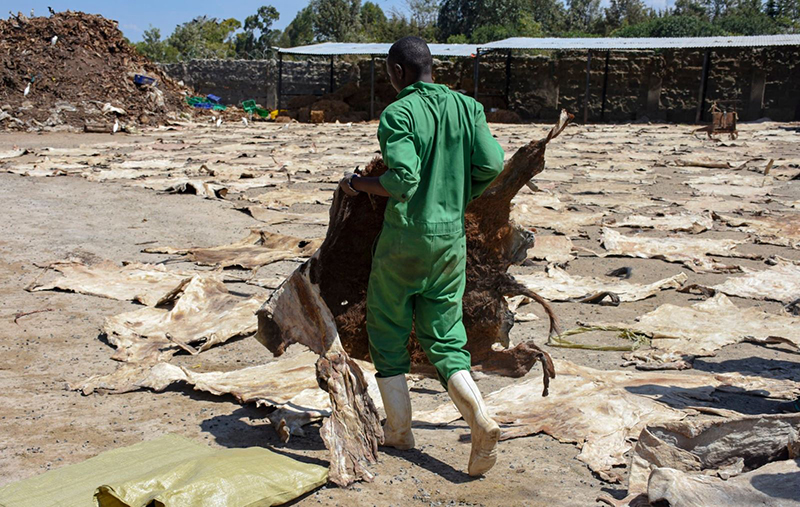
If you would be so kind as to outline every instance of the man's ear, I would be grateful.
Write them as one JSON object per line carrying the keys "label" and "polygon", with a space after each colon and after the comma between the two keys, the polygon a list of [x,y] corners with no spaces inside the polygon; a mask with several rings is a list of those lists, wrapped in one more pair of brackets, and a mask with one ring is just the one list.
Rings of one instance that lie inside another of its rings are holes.
{"label": "man's ear", "polygon": [[393,70],[396,77],[399,83],[403,83],[405,76],[405,70],[402,65],[398,63],[394,63],[393,66]]}

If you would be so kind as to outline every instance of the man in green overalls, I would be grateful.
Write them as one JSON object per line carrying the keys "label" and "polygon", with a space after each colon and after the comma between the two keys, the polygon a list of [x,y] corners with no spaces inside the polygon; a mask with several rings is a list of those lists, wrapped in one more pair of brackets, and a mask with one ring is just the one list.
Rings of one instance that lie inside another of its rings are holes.
{"label": "man in green overalls", "polygon": [[346,176],[339,185],[348,196],[363,192],[389,197],[382,230],[375,249],[367,293],[367,325],[371,357],[377,371],[377,379],[387,416],[384,426],[384,444],[400,449],[414,448],[414,438],[411,431],[411,404],[405,376],[410,370],[410,358],[407,348],[413,324],[419,342],[472,432],[472,449],[468,469],[469,475],[482,475],[495,464],[500,429],[487,413],[481,395],[470,374],[470,355],[464,348],[467,338],[462,319],[462,299],[465,288],[466,246],[464,215],[467,204],[482,193],[503,169],[503,150],[489,131],[482,105],[473,99],[433,83],[431,54],[426,43],[418,37],[406,37],[396,42],[388,52],[387,69],[392,85],[399,93],[396,100],[383,111],[378,129],[380,148],[388,170],[380,177]]}

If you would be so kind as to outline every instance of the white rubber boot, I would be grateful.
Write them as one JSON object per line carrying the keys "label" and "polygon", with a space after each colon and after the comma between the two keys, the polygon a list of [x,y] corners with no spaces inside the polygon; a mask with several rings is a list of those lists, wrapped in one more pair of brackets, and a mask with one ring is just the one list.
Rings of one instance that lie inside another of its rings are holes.
{"label": "white rubber boot", "polygon": [[482,475],[492,468],[496,462],[497,456],[497,445],[501,432],[497,423],[491,419],[486,409],[480,392],[470,375],[469,371],[461,370],[452,375],[448,382],[448,391],[451,398],[470,428],[472,445],[468,468],[469,476],[478,476]]}
{"label": "white rubber boot", "polygon": [[384,434],[384,445],[401,450],[408,450],[414,448],[415,442],[411,429],[412,417],[412,411],[409,393],[405,375],[401,374],[385,378],[375,377],[380,391],[387,417],[383,426]]}

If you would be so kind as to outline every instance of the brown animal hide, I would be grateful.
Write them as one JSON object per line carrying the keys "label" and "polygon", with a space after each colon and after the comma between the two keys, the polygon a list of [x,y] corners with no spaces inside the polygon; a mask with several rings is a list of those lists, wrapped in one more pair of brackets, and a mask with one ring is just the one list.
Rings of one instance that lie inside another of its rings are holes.
{"label": "brown animal hide", "polygon": [[[526,295],[543,304],[551,322],[551,332],[555,331],[557,324],[552,311],[540,297],[513,279],[507,272],[509,266],[524,261],[533,241],[532,234],[510,221],[510,203],[519,190],[535,175],[543,170],[546,144],[566,127],[570,117],[564,112],[559,122],[544,139],[526,144],[506,163],[504,171],[481,197],[469,204],[466,214],[466,224],[468,249],[466,293],[463,300],[464,320],[469,341],[467,347],[472,355],[474,367],[513,376],[523,376],[538,359],[545,364],[545,375],[553,375],[547,355],[531,342],[523,343],[511,349],[495,350],[491,346],[496,343],[508,343],[508,334],[515,321],[503,296]],[[370,197],[364,194],[348,198],[337,191],[331,211],[331,219],[327,236],[319,251],[301,269],[333,315],[344,349],[355,358],[368,359],[368,340],[366,332],[366,292],[371,263],[372,246],[381,228],[386,199]],[[279,354],[288,342],[309,340],[300,335],[310,333],[318,337],[320,333],[312,318],[301,312],[286,330],[275,328],[268,306],[284,306],[278,290],[260,313],[258,338],[274,353]],[[412,339],[410,345],[413,365],[417,371],[433,372],[416,340]],[[364,174],[371,177],[381,174],[387,169],[380,159],[376,159],[366,167]]]}

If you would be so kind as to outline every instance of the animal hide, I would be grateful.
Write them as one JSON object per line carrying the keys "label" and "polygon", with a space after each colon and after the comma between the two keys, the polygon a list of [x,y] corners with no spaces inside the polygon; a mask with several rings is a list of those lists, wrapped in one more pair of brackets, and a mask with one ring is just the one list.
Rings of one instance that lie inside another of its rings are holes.
{"label": "animal hide", "polygon": [[735,251],[736,247],[744,243],[744,240],[721,239],[710,239],[680,236],[663,238],[640,236],[625,236],[612,229],[605,227],[602,230],[602,243],[608,255],[615,255],[632,257],[661,259],[670,262],[679,262],[695,272],[739,271],[739,266],[722,265],[711,258],[707,254],[728,257],[748,257]]}
{"label": "animal hide", "polygon": [[32,291],[40,291],[57,289],[113,299],[137,301],[148,306],[156,306],[164,304],[175,299],[191,279],[193,275],[183,272],[167,271],[163,266],[137,263],[127,264],[121,267],[108,260],[92,265],[87,265],[79,260],[67,260],[52,263],[46,266],[64,275],[46,283],[34,282],[26,289]]}
{"label": "animal hide", "polygon": [[665,304],[629,323],[599,324],[598,325],[629,329],[652,337],[652,344],[655,350],[647,352],[656,357],[663,352],[693,356],[712,356],[724,346],[745,341],[757,343],[781,343],[796,348],[800,347],[800,317],[790,317],[763,312],[756,308],[738,308],[723,294],[718,294],[712,298],[688,307]]}
{"label": "animal hide", "polygon": [[604,294],[608,294],[611,300],[617,303],[636,301],[650,297],[662,290],[678,288],[687,280],[687,276],[683,273],[646,285],[641,285],[619,280],[606,280],[589,277],[573,276],[557,266],[548,266],[546,272],[529,275],[516,275],[515,278],[531,290],[551,301],[571,301],[587,299],[593,300]]}
{"label": "animal hide", "polygon": [[[558,382],[553,383],[549,398],[540,396],[541,378],[536,378],[513,384],[484,396],[488,411],[502,427],[502,440],[544,432],[563,442],[576,443],[581,449],[578,459],[586,464],[604,480],[618,483],[621,478],[612,468],[626,462],[624,454],[631,449],[630,441],[635,439],[647,425],[683,420],[688,415],[687,408],[708,401],[716,388],[726,386],[747,386],[751,379],[740,374],[714,375],[705,373],[609,371],[580,366],[565,360],[555,360],[554,365],[558,375]],[[461,416],[451,403],[447,403],[435,410],[416,414],[414,420],[420,423],[445,424],[458,420]],[[763,390],[752,392],[761,395],[772,390],[786,395],[789,389],[794,394],[798,393],[797,383],[783,380],[759,379]]]}
{"label": "animal hide", "polygon": [[716,215],[715,217],[732,227],[736,227],[746,232],[756,235],[758,242],[800,249],[800,214],[794,213],[786,213],[779,216],[741,217],[729,215]]}
{"label": "animal hide", "polygon": [[[147,388],[159,393],[174,383],[182,382],[193,386],[195,390],[204,391],[216,395],[232,394],[240,403],[252,403],[270,408],[267,416],[283,441],[287,442],[291,435],[303,435],[302,426],[319,420],[330,415],[330,404],[329,395],[319,388],[315,366],[318,356],[309,350],[277,359],[265,364],[231,371],[195,372],[189,369],[164,362],[151,363],[126,363],[109,375],[94,376],[79,385],[69,387],[86,395],[96,392],[112,394],[120,394]],[[370,394],[377,402],[378,408],[382,405],[372,365],[368,362],[358,361],[359,366],[369,374],[365,376]]]}
{"label": "animal hide", "polygon": [[711,287],[712,289],[731,296],[763,300],[773,300],[788,304],[800,298],[800,263],[778,257],[774,261],[774,265],[767,269],[758,271],[742,268],[744,276],[733,277],[729,278],[722,283]]}
{"label": "animal hide", "polygon": [[800,493],[795,482],[788,477],[800,473],[800,468],[794,460],[785,461],[786,457],[796,457],[800,447],[800,415],[759,415],[707,421],[682,421],[648,426],[642,430],[632,454],[627,498],[618,501],[602,497],[607,503],[617,506],[647,504],[665,499],[672,506],[717,505],[800,505]]}
{"label": "animal hide", "polygon": [[190,260],[198,264],[219,267],[229,267],[236,266],[246,269],[255,269],[265,265],[284,260],[306,258],[310,256],[318,248],[321,243],[320,239],[306,240],[252,228],[247,237],[233,244],[214,247],[181,249],[169,247],[157,247],[145,249],[145,253],[159,253],[177,255],[184,255]]}
{"label": "animal hide", "polygon": [[603,222],[607,225],[611,225],[617,227],[628,227],[647,228],[670,231],[690,232],[696,234],[706,231],[713,227],[713,220],[710,215],[685,214],[664,214],[655,216],[635,215],[631,215],[619,220],[610,219]]}
{"label": "animal hide", "polygon": [[568,237],[552,235],[546,236],[538,235],[535,240],[534,247],[528,250],[527,255],[527,259],[540,260],[561,264],[566,263],[575,258],[574,249],[572,242]]}
{"label": "animal hide", "polygon": [[[171,310],[148,307],[107,318],[103,330],[111,344],[117,348],[114,359],[127,362],[153,362],[167,359],[180,348],[195,354],[235,337],[252,333],[257,329],[256,311],[260,306],[260,297],[245,299],[231,295],[218,275],[195,275],[185,286],[182,293]],[[200,347],[194,347],[198,342]]]}
{"label": "animal hide", "polygon": [[599,225],[606,212],[559,211],[539,206],[527,204],[527,195],[522,199],[518,200],[515,198],[511,216],[514,221],[523,227],[534,228],[546,228],[569,237],[574,237],[584,234],[585,227]]}

